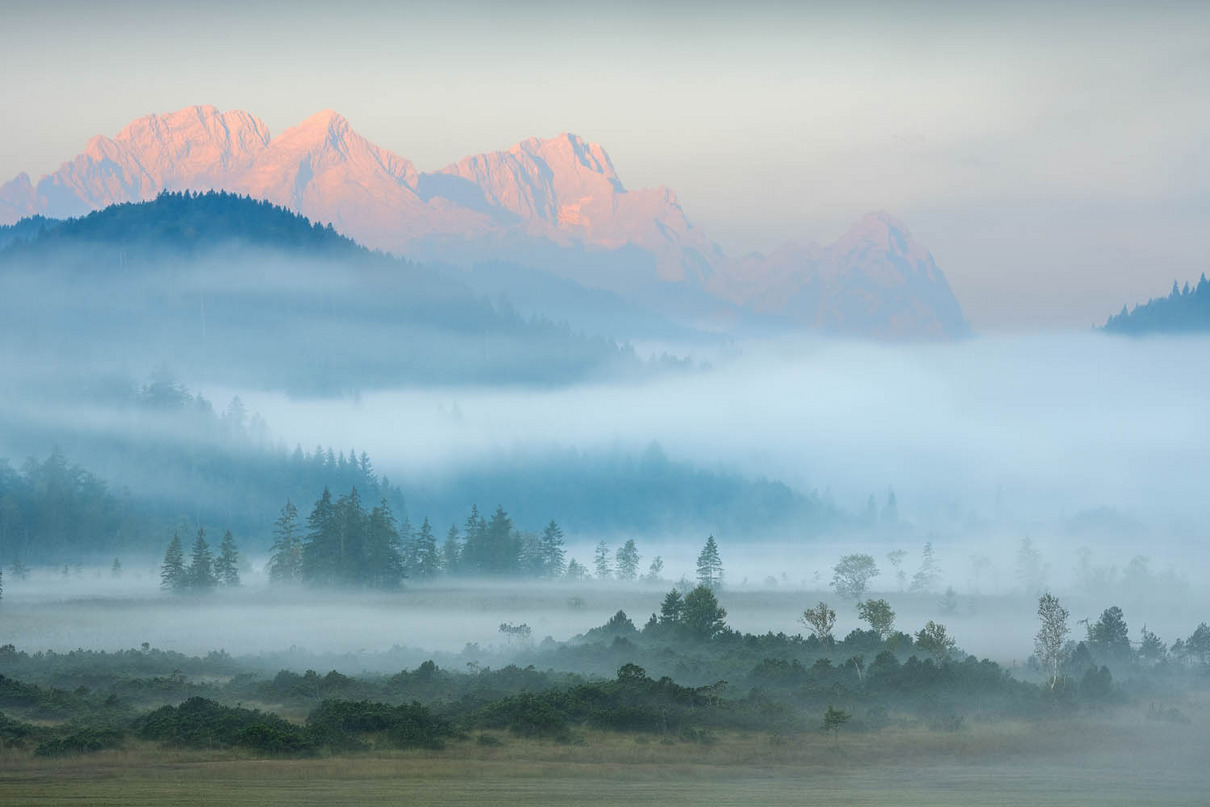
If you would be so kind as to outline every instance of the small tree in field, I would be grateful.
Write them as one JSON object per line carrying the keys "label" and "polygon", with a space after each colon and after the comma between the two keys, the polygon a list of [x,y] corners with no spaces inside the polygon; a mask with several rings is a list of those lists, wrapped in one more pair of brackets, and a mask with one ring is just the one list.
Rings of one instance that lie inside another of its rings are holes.
{"label": "small tree in field", "polygon": [[639,563],[640,557],[634,539],[629,539],[615,552],[615,565],[618,579],[624,581],[634,581],[638,576]]}
{"label": "small tree in field", "polygon": [[912,578],[909,590],[914,593],[926,593],[932,591],[941,576],[931,541],[927,542],[922,549],[920,567]]}
{"label": "small tree in field", "polygon": [[949,636],[944,625],[930,621],[915,635],[915,641],[917,648],[932,655],[940,661],[949,661],[956,646],[956,640]]}
{"label": "small tree in field", "polygon": [[830,652],[837,613],[821,600],[817,607],[805,610],[799,621],[810,630],[815,637],[820,641],[824,648],[826,657],[830,657]]}
{"label": "small tree in field", "polygon": [[868,623],[871,629],[877,633],[885,641],[894,631],[895,612],[885,599],[859,601],[857,608],[859,618]]}
{"label": "small tree in field", "polygon": [[1064,658],[1064,646],[1066,637],[1070,632],[1067,622],[1069,614],[1056,597],[1049,593],[1045,593],[1039,598],[1038,613],[1041,625],[1035,640],[1035,652],[1040,663],[1051,672],[1049,688],[1053,690],[1058,683],[1060,677],[1059,670]]}
{"label": "small tree in field", "polygon": [[880,573],[873,557],[867,554],[851,554],[842,557],[833,568],[834,575],[832,581],[833,588],[843,597],[860,598],[864,593],[871,579]]}
{"label": "small tree in field", "polygon": [[710,535],[707,540],[697,559],[697,576],[699,584],[716,590],[722,584],[723,567],[717,544],[713,535]]}
{"label": "small tree in field", "polygon": [[612,575],[612,570],[610,560],[610,555],[608,546],[603,539],[598,544],[594,552],[594,566],[596,577],[600,580],[609,579]]}
{"label": "small tree in field", "polygon": [[824,731],[832,733],[835,741],[838,745],[838,738],[840,729],[851,719],[851,715],[843,710],[836,709],[830,704],[824,715],[822,727]]}

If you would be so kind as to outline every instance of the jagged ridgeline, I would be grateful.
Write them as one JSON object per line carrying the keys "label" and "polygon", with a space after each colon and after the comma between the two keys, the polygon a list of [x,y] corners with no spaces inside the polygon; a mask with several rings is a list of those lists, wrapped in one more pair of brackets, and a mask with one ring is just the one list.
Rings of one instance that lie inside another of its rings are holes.
{"label": "jagged ridgeline", "polygon": [[78,368],[171,366],[180,374],[210,382],[322,394],[422,383],[561,383],[636,369],[639,363],[630,349],[606,340],[586,338],[550,320],[522,317],[503,303],[493,303],[431,268],[370,251],[333,231],[271,204],[221,192],[162,194],[151,202],[115,205],[73,221],[29,220],[4,229],[0,244],[0,273],[6,292],[0,296],[0,335],[15,356],[27,362],[52,361],[66,374]]}
{"label": "jagged ridgeline", "polygon": [[1175,281],[1171,293],[1166,297],[1152,299],[1129,310],[1124,305],[1120,313],[1109,318],[1104,327],[1106,331],[1130,335],[1140,335],[1152,333],[1210,333],[1210,282],[1203,273],[1196,286],[1192,287],[1187,283],[1182,287]]}

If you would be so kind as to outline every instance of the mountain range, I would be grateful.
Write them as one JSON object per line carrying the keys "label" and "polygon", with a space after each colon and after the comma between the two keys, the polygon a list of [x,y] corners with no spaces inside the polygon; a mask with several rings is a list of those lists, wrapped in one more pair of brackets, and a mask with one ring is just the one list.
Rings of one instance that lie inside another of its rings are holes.
{"label": "mountain range", "polygon": [[904,225],[886,213],[868,214],[832,245],[788,244],[766,255],[730,256],[691,223],[671,189],[626,189],[604,148],[571,134],[522,141],[507,150],[471,156],[435,172],[420,172],[412,162],[368,141],[335,112],[324,111],[273,137],[261,120],[245,112],[197,106],[134,120],[114,138],[95,136],[81,153],[35,183],[25,173],[0,186],[0,225],[30,217],[71,218],[118,203],[149,200],[163,191],[220,189],[270,201],[325,224],[369,247],[414,259],[469,267],[492,261],[533,268],[591,289],[604,290],[679,323],[701,329],[726,330],[751,326],[807,329],[853,336],[955,338],[969,332],[958,303],[929,251],[914,241]]}

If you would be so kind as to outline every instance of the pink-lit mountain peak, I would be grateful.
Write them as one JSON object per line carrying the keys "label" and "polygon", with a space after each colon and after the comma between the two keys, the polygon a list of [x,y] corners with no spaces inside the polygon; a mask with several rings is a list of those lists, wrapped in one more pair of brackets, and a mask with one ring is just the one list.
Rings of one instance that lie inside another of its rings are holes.
{"label": "pink-lit mountain peak", "polygon": [[[914,241],[903,224],[883,211],[865,216],[831,246],[789,244],[769,255],[731,259],[690,222],[669,188],[625,189],[605,148],[571,133],[526,139],[505,150],[470,156],[439,171],[420,174],[411,162],[366,140],[337,112],[325,109],[272,138],[265,123],[245,112],[197,106],[135,120],[113,138],[95,137],[83,152],[34,184],[24,174],[0,186],[0,225],[29,215],[74,216],[115,203],[151,199],[160,191],[224,189],[275,202],[336,228],[370,247],[420,258],[459,262],[505,259],[538,266],[588,285],[638,297],[650,292],[654,284],[683,283],[753,311],[810,323],[815,327],[865,333],[905,329],[898,319],[907,317],[909,331],[957,334],[966,329],[957,305],[930,253]],[[849,301],[849,289],[883,288],[899,313],[891,316],[885,300],[865,319],[835,312],[873,303]],[[591,253],[597,257],[582,263],[573,256]]]}
{"label": "pink-lit mountain peak", "polygon": [[573,133],[561,133],[555,137],[545,139],[536,137],[525,139],[508,150],[512,154],[526,154],[539,159],[551,166],[568,169],[575,173],[589,173],[599,175],[610,181],[618,191],[624,190],[609,156],[601,145],[586,141]]}
{"label": "pink-lit mountain peak", "polygon": [[836,252],[845,252],[857,248],[872,248],[901,255],[907,258],[923,258],[926,251],[915,242],[905,224],[900,220],[885,211],[875,211],[865,215],[846,231],[831,248]]}

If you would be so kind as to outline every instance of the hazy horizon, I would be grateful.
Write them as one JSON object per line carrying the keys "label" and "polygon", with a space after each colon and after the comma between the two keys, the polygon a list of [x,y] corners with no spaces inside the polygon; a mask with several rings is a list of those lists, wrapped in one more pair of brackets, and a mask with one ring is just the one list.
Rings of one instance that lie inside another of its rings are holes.
{"label": "hazy horizon", "polygon": [[[199,103],[252,112],[278,133],[323,108],[335,108],[371,140],[430,170],[531,137],[572,131],[607,148],[628,188],[667,185],[678,193],[689,219],[733,254],[771,250],[787,240],[829,242],[866,211],[891,210],[933,252],[976,331],[1096,325],[1123,306],[1165,293],[1173,280],[1194,280],[1206,267],[1199,236],[1210,203],[1209,102],[1199,86],[1210,60],[1201,35],[1210,10],[1187,4],[1150,5],[1143,25],[1129,4],[968,8],[959,4],[747,4],[743,7],[628,6],[606,15],[585,4],[525,3],[504,14],[487,4],[361,4],[335,18],[315,4],[220,4],[190,14],[142,2],[42,4],[6,2],[10,36],[0,68],[24,78],[0,89],[8,120],[0,128],[0,182],[27,170],[35,179],[80,151],[94,134],[113,135],[134,118]],[[193,35],[185,42],[173,33],[184,23]],[[46,105],[48,94],[72,103]],[[688,24],[690,37],[669,38]]]}

